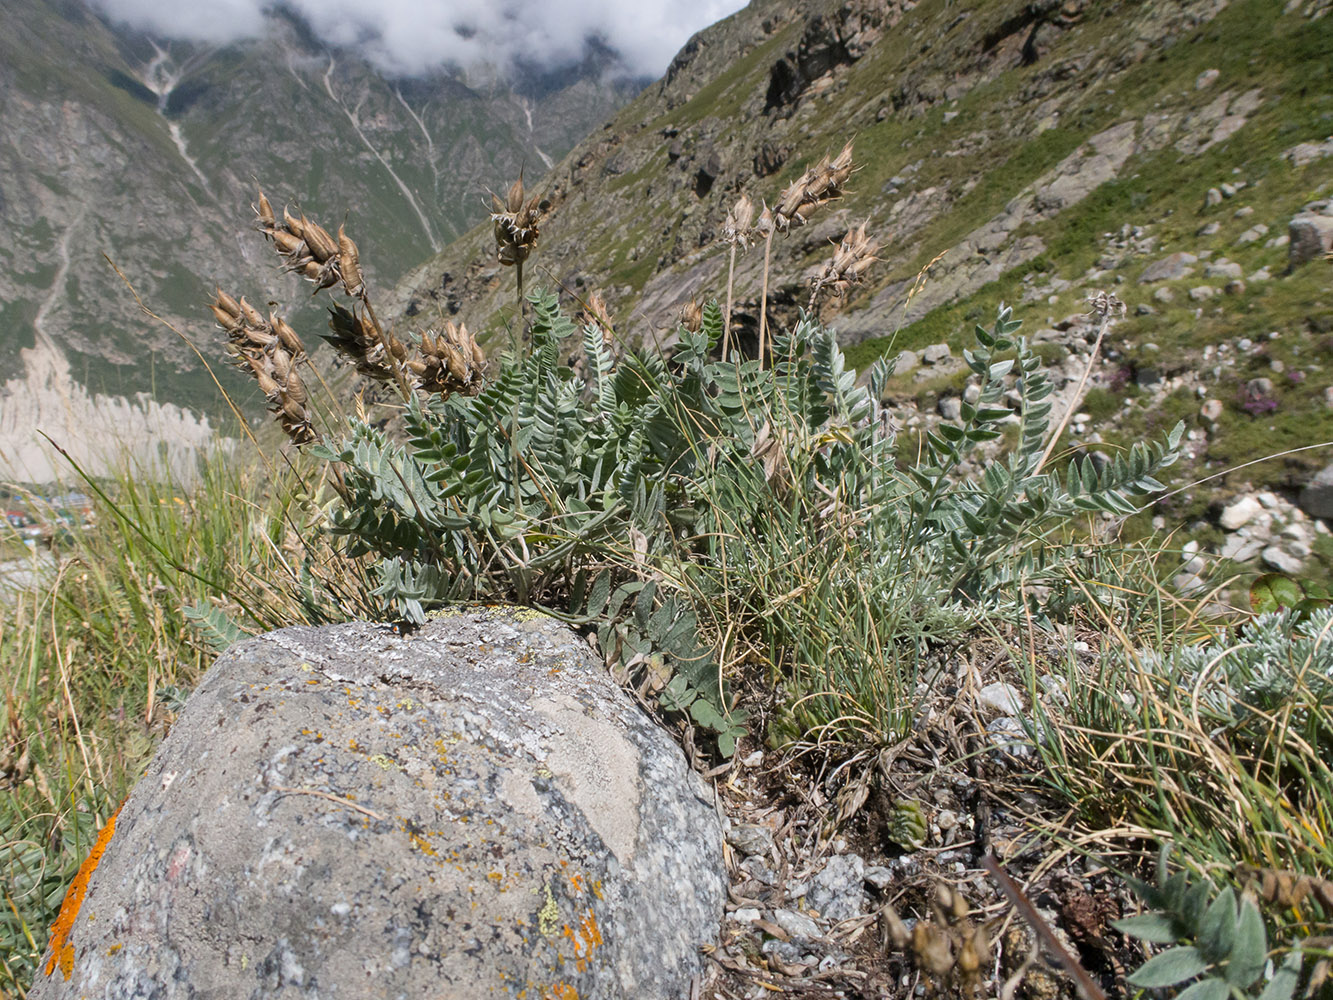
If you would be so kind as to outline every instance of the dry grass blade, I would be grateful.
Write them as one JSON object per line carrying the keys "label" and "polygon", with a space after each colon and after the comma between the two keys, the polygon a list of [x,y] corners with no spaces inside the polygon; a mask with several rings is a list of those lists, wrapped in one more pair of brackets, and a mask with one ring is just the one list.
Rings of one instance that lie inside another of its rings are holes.
{"label": "dry grass blade", "polygon": [[1062,965],[1074,981],[1085,1000],[1106,1000],[1106,995],[1074,956],[1070,955],[1027,897],[1002,868],[993,855],[987,854],[983,859],[983,865],[995,880],[1002,893],[1021,915],[1044,946]]}

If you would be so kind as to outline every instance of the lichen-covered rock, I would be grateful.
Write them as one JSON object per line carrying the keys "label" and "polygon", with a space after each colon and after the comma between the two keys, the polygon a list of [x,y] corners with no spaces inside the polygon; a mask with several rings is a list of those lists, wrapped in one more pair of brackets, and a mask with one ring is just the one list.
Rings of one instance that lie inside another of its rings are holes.
{"label": "lichen-covered rock", "polygon": [[698,948],[717,932],[726,890],[720,826],[705,791],[675,745],[614,684],[583,642],[565,626],[533,612],[493,609],[444,614],[406,637],[370,623],[285,629],[237,646],[210,669],[123,810],[70,933],[72,973],[41,976],[30,996],[38,998],[432,998],[684,998],[700,965]]}

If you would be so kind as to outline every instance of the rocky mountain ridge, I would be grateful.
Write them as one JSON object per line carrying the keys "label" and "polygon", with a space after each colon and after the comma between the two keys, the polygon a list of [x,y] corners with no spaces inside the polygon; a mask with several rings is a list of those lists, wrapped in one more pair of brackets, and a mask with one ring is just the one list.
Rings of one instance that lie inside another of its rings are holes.
{"label": "rocky mountain ridge", "polygon": [[[353,51],[328,49],[292,15],[274,11],[264,38],[222,46],[169,41],[109,22],[76,0],[16,0],[0,9],[0,214],[7,237],[0,246],[0,335],[8,349],[0,360],[6,423],[30,424],[32,414],[71,407],[89,423],[99,396],[132,398],[142,392],[167,402],[222,412],[225,404],[190,347],[165,326],[144,317],[126,283],[157,313],[210,354],[206,304],[216,283],[260,301],[293,299],[291,286],[246,227],[257,180],[276,198],[326,219],[345,220],[364,250],[368,272],[386,283],[460,233],[492,187],[522,168],[539,172],[643,84],[620,76],[613,52],[593,48],[582,65],[501,77],[442,71],[424,79],[390,79]],[[321,322],[322,311],[310,306],[296,314],[310,324]],[[70,375],[49,385],[52,370]]]}

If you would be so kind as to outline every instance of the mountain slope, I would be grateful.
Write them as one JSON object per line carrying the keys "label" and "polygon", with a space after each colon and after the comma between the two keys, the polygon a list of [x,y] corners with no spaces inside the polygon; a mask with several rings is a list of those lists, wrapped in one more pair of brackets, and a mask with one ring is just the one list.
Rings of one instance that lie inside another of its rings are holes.
{"label": "mountain slope", "polygon": [[169,399],[198,401],[217,397],[190,351],[165,328],[145,321],[123,283],[101,257],[107,253],[153,309],[188,331],[205,331],[203,304],[216,281],[262,300],[290,291],[257,241],[242,234],[257,178],[273,196],[333,222],[347,216],[373,271],[387,281],[458,234],[490,184],[566,151],[575,139],[631,94],[636,84],[610,82],[611,56],[605,52],[557,75],[533,75],[516,87],[491,82],[472,87],[459,75],[441,73],[428,79],[392,81],[351,52],[328,51],[293,20],[274,15],[265,39],[218,48],[160,40],[107,23],[73,0],[18,0],[0,6],[0,211],[7,237],[0,245],[0,330],[8,350],[0,354],[0,380],[20,375],[19,349],[44,345],[69,355],[75,378],[94,389],[127,394],[153,389]]}
{"label": "mountain slope", "polygon": [[[1094,364],[1067,445],[1078,450],[1114,450],[1183,418],[1191,425],[1181,483],[1280,452],[1333,440],[1331,279],[1327,264],[1297,262],[1286,242],[1289,222],[1333,240],[1333,14],[1329,0],[1107,0],[804,1],[756,0],[749,8],[695,37],[661,80],[575,149],[550,174],[543,191],[552,203],[533,264],[575,297],[599,289],[626,337],[669,343],[678,313],[692,295],[725,299],[727,258],[719,237],[726,212],[741,191],[770,203],[810,164],[854,137],[857,167],[846,197],[774,241],[770,315],[789,323],[810,298],[810,280],[848,228],[864,220],[881,245],[879,262],[846,299],[821,302],[820,317],[836,327],[854,365],[908,351],[888,390],[905,427],[925,426],[964,388],[959,349],[1002,300],[1014,304],[1072,392],[1088,359],[1086,299],[1095,290],[1114,290],[1128,307]],[[457,311],[474,327],[500,329],[512,313],[512,277],[496,264],[484,224],[410,274],[397,291],[397,311],[418,325]],[[1183,492],[1159,508],[1203,532],[1225,496],[1248,487],[1278,489],[1294,499],[1311,474],[1329,462],[1329,449],[1308,449]],[[753,351],[762,274],[762,245],[737,259],[736,320]],[[918,366],[923,348],[943,343],[953,350],[944,360]]]}

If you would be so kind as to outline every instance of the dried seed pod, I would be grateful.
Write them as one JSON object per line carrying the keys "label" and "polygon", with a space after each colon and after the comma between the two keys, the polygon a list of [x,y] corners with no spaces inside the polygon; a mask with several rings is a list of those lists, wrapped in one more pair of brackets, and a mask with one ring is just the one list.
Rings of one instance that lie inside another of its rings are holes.
{"label": "dried seed pod", "polygon": [[303,237],[312,254],[321,264],[328,261],[339,253],[339,246],[337,241],[322,227],[316,223],[307,219],[303,216]]}
{"label": "dried seed pod", "polygon": [[306,248],[303,238],[281,229],[275,229],[270,235],[276,247],[281,253],[290,257],[305,255]]}
{"label": "dried seed pod", "polygon": [[233,317],[239,317],[241,313],[239,302],[233,297],[219,288],[215,288],[216,298],[216,306],[224,310]]}
{"label": "dried seed pod", "polygon": [[240,311],[247,325],[256,328],[264,328],[266,324],[263,316],[256,308],[249,303],[245,297],[242,297],[239,302]]}
{"label": "dried seed pod", "polygon": [[287,351],[292,355],[294,359],[298,359],[306,353],[302,342],[292,327],[281,317],[275,314],[270,314],[269,321],[272,328]]}
{"label": "dried seed pod", "polygon": [[291,368],[288,372],[285,379],[285,386],[287,394],[299,404],[303,406],[308,403],[308,393],[298,372],[295,368]]}
{"label": "dried seed pod", "polygon": [[213,313],[218,324],[222,329],[230,333],[232,331],[243,326],[243,321],[239,315],[234,315],[228,312],[216,304],[209,306]]}
{"label": "dried seed pod", "polygon": [[261,188],[258,192],[258,204],[252,207],[256,214],[258,225],[262,228],[273,230],[277,224],[275,214],[271,204]]}
{"label": "dried seed pod", "polygon": [[299,220],[293,217],[288,210],[284,206],[284,222],[289,232],[299,238],[303,238],[304,234],[304,216]]}
{"label": "dried seed pod", "polygon": [[702,326],[703,312],[702,307],[696,299],[692,298],[682,309],[680,316],[680,323],[687,330],[691,332],[698,332]]}
{"label": "dried seed pod", "polygon": [[292,368],[292,361],[290,355],[280,347],[275,346],[268,354],[276,377],[280,380],[286,380]]}
{"label": "dried seed pod", "polygon": [[347,295],[354,297],[364,294],[365,286],[359,263],[359,253],[355,242],[345,234],[344,227],[340,226],[338,234],[338,260],[344,289]]}

